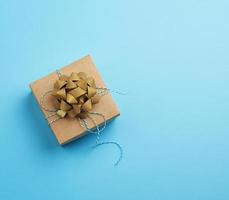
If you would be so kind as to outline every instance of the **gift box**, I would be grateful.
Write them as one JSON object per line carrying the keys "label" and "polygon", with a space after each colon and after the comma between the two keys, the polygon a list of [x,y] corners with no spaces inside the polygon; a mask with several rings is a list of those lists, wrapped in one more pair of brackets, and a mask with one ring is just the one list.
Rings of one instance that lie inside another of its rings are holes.
{"label": "gift box", "polygon": [[[81,126],[77,118],[64,117],[50,124],[52,131],[61,145],[65,144],[86,134],[87,130]],[[93,77],[97,88],[106,88],[106,86],[95,66],[90,56],[87,56],[79,60],[58,70],[64,74],[69,75],[73,72],[80,73],[78,72],[83,72],[89,76]],[[58,74],[56,71],[30,84],[30,87],[46,119],[51,114],[42,108],[41,103],[41,99],[44,94],[48,91],[52,90],[55,83],[58,78]],[[92,111],[95,112],[100,113],[104,115],[107,122],[111,120],[120,115],[119,111],[109,92],[107,94],[101,97],[98,103],[93,105]],[[53,96],[48,94],[44,100],[43,98],[43,103],[47,108],[54,109],[55,107],[53,100]],[[101,117],[95,115],[93,118],[99,126],[103,125],[104,121]],[[93,129],[97,127],[95,125],[91,120],[87,120],[89,129]],[[46,120],[52,120],[51,118]]]}

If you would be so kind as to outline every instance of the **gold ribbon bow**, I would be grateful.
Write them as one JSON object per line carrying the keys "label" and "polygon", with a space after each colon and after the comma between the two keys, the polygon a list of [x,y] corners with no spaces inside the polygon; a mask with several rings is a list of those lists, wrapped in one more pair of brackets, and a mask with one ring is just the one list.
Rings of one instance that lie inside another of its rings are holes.
{"label": "gold ribbon bow", "polygon": [[64,75],[60,75],[58,79],[55,83],[54,86],[54,90],[51,94],[55,97],[55,101],[54,105],[57,110],[57,115],[62,118],[68,116],[72,118],[77,117],[82,118],[82,119],[86,118],[88,113],[92,110],[94,104],[98,103],[100,99],[100,97],[97,93],[96,86],[94,78],[90,77],[89,77],[83,72],[75,73],[77,72],[72,72],[70,76]]}

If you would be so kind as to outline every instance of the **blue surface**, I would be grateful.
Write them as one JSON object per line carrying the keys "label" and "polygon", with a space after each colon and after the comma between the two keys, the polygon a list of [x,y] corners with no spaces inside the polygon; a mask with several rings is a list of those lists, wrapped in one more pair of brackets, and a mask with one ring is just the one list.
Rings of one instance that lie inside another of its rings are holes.
{"label": "blue surface", "polygon": [[[0,140],[0,200],[74,199],[113,200],[119,199],[190,200],[229,200],[229,195],[229,65],[229,11],[229,0],[196,0],[190,1],[177,0],[171,1],[167,0],[157,1],[146,0],[138,1],[78,1],[74,0],[58,1],[0,0],[0,42],[1,96],[0,100],[1,110],[0,119],[1,123]],[[90,149],[96,140],[92,134],[64,147],[58,145],[39,109],[28,87],[29,83],[69,63],[82,57],[87,54],[91,54],[109,88],[122,89],[130,93],[125,96],[113,95],[120,108],[122,115],[108,126],[102,137],[103,140],[114,140],[122,143],[125,153],[124,158],[118,167],[112,167],[118,156],[118,150],[111,146],[104,146],[95,150]]]}

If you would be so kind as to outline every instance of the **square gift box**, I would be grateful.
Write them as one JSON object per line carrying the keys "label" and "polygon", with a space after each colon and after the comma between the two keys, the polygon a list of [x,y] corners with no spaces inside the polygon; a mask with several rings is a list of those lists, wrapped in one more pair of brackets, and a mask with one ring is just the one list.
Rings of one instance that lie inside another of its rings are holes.
{"label": "square gift box", "polygon": [[[80,124],[78,118],[71,118],[67,116],[56,121],[50,124],[50,126],[60,145],[65,144],[86,134],[87,132]],[[92,60],[92,59],[89,55],[77,61],[58,70],[64,74],[69,75],[73,72],[85,72],[89,76],[93,77],[95,81],[97,88],[106,88],[105,84],[102,79],[97,70],[95,65]],[[58,78],[57,72],[54,72],[30,84],[31,90],[37,101],[42,111],[46,118],[50,115],[50,112],[45,111],[41,106],[41,99],[44,94],[48,91],[53,90],[54,84]],[[93,105],[92,112],[97,112],[103,114],[105,117],[107,122],[120,115],[119,111],[117,107],[110,94],[109,93],[101,97],[98,103]],[[52,95],[47,95],[43,102],[47,108],[54,109],[53,100]],[[94,120],[96,121],[98,125],[103,125],[104,121],[101,117],[97,116],[93,116]],[[86,120],[88,121],[88,127],[91,129],[97,128],[90,120]],[[50,117],[49,121],[53,119]]]}

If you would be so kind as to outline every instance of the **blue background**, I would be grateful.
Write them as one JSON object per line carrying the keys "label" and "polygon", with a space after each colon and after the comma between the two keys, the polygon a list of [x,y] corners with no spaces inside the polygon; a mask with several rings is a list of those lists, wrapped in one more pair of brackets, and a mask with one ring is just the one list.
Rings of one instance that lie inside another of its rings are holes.
{"label": "blue background", "polygon": [[[228,54],[229,50],[229,0],[194,0],[190,1],[178,0],[104,1],[78,1],[74,0],[58,1],[0,0],[0,67],[1,71],[0,126],[0,199],[6,200],[19,199],[54,199],[58,200],[69,199],[87,199],[100,200],[111,199],[199,200],[229,200],[229,58]],[[112,146],[105,146],[92,150],[95,139],[94,135],[89,135],[64,147],[58,145],[29,89],[29,83],[90,53],[109,88],[122,89],[128,92],[127,96],[113,95],[121,111],[121,116],[111,123],[103,134],[102,140],[114,140],[122,143],[125,153],[124,158],[118,167],[112,167],[118,156],[118,150]]]}

